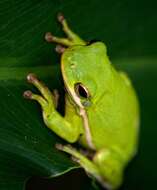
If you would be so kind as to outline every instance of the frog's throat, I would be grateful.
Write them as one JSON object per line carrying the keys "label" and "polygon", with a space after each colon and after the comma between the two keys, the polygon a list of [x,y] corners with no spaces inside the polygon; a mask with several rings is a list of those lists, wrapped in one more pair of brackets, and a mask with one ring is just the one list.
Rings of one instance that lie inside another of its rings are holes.
{"label": "frog's throat", "polygon": [[81,117],[83,122],[83,126],[85,130],[85,133],[86,141],[90,149],[95,150],[95,147],[92,141],[91,131],[90,130],[88,116],[86,111],[84,107],[81,103],[80,98],[75,94],[76,93],[72,91],[74,90],[70,90],[67,86],[65,82],[65,85],[68,92],[72,98],[72,99],[77,106],[78,106],[79,110],[79,114]]}

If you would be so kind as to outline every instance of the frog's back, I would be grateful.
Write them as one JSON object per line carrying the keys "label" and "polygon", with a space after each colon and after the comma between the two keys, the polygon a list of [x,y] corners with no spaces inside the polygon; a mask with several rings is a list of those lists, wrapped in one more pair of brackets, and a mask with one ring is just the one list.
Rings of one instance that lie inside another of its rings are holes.
{"label": "frog's back", "polygon": [[[106,48],[105,44],[101,42],[97,42],[88,46],[75,46],[68,49],[62,56],[62,69],[63,77],[66,76],[66,82],[67,86],[71,86],[71,90],[76,83],[80,83],[88,89],[90,97],[91,106],[85,108],[87,111],[89,126],[91,133],[93,143],[97,150],[105,147],[113,147],[121,151],[125,152],[124,155],[131,155],[135,150],[137,138],[139,118],[138,107],[138,103],[136,95],[130,81],[126,75],[122,73],[116,71],[112,65],[107,55]],[[88,148],[85,132],[80,138],[80,143]],[[73,124],[73,122],[70,116],[70,120]]]}
{"label": "frog's back", "polygon": [[[137,98],[135,92],[129,79],[124,73],[115,71],[113,67],[111,73],[112,71],[110,82],[110,88],[106,91],[102,95],[94,104],[92,108],[91,106],[92,111],[88,111],[88,115],[90,123],[91,132],[94,137],[94,142],[93,142],[98,149],[105,147],[113,147],[119,151],[126,152],[123,154],[130,158],[136,152],[136,148],[139,124],[139,111]],[[106,85],[108,84],[103,84]]]}

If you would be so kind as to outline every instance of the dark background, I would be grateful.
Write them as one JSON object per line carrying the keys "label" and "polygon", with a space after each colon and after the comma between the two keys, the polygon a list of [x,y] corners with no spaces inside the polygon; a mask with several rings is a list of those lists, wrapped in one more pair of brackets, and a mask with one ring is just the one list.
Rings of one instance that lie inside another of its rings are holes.
{"label": "dark background", "polygon": [[[28,72],[35,72],[52,88],[59,88],[61,95],[63,91],[59,66],[59,57],[53,50],[56,45],[47,44],[43,38],[45,32],[50,31],[59,36],[64,36],[59,25],[56,21],[56,16],[59,11],[63,12],[73,29],[84,39],[88,41],[94,39],[101,40],[106,43],[108,50],[108,54],[112,62],[116,68],[125,70],[129,75],[133,82],[139,98],[141,110],[141,125],[139,146],[139,150],[137,155],[127,168],[125,174],[124,183],[120,189],[126,190],[139,189],[137,190],[156,189],[157,173],[157,152],[156,148],[157,144],[157,103],[156,99],[157,95],[157,50],[156,46],[157,42],[157,10],[156,12],[157,5],[156,1],[137,0],[123,0],[119,1],[113,0],[93,0],[89,1],[85,0],[25,0],[17,0],[13,1],[5,0],[0,1],[0,9],[1,15],[0,20],[1,24],[0,31],[0,104],[1,108],[0,113],[0,166],[1,170],[0,175],[0,185],[1,189],[21,189],[24,179],[28,179],[31,176],[47,176],[55,174],[60,174],[70,168],[75,166],[64,154],[57,152],[50,146],[61,140],[43,126],[39,106],[34,103],[29,103],[22,99],[22,92],[31,87],[26,84],[25,77]],[[26,185],[26,190],[39,189],[43,190],[56,189],[94,189],[86,175],[81,169],[77,169],[58,177],[49,180],[36,177],[31,178]],[[35,141],[36,138],[37,143],[32,145]]]}

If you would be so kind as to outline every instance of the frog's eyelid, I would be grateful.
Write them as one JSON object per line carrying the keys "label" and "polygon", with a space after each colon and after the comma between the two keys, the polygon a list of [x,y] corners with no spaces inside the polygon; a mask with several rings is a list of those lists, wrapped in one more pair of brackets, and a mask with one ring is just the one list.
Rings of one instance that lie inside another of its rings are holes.
{"label": "frog's eyelid", "polygon": [[81,83],[76,83],[74,86],[75,91],[78,96],[81,97],[85,98],[89,98],[90,96],[88,89]]}

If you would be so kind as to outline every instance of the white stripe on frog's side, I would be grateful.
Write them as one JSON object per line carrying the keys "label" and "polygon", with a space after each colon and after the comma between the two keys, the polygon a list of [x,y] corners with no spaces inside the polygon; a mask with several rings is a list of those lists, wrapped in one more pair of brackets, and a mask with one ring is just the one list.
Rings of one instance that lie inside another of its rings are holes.
{"label": "white stripe on frog's side", "polygon": [[94,150],[95,150],[95,147],[92,141],[92,138],[90,129],[88,119],[87,113],[84,107],[81,102],[79,97],[77,95],[74,90],[74,86],[73,88],[68,88],[67,82],[66,84],[67,79],[65,75],[64,68],[63,58],[63,54],[62,53],[61,62],[61,69],[64,82],[66,89],[68,93],[73,100],[75,104],[79,107],[79,114],[82,118],[83,122],[83,126],[85,130],[85,135],[87,143],[89,147],[90,148]]}
{"label": "white stripe on frog's side", "polygon": [[79,113],[83,120],[83,124],[85,131],[86,135],[85,133],[87,143],[90,148],[94,150],[95,150],[95,146],[93,145],[91,133],[89,126],[88,118],[87,113],[85,110],[85,109],[80,108],[80,113]]}
{"label": "white stripe on frog's side", "polygon": [[87,113],[84,107],[81,103],[80,99],[76,94],[76,93],[71,90],[67,89],[68,91],[71,95],[74,101],[79,108],[79,114],[82,118],[83,122],[83,124],[85,131],[86,140],[88,145],[91,149],[95,150],[95,146],[93,145],[91,133],[89,125]]}

